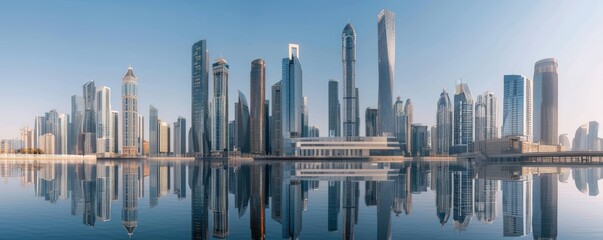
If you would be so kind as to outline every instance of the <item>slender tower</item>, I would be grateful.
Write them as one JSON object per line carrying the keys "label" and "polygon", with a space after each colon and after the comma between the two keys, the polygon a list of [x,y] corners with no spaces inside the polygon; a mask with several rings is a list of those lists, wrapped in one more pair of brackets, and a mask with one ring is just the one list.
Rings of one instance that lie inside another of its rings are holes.
{"label": "slender tower", "polygon": [[344,114],[343,118],[343,136],[359,136],[357,125],[359,124],[357,121],[357,99],[355,83],[356,44],[356,33],[351,23],[348,23],[345,27],[342,34],[342,48],[343,82],[343,110]]}
{"label": "slender tower", "polygon": [[282,63],[282,83],[281,87],[282,107],[281,118],[283,141],[283,152],[280,154],[287,154],[291,153],[290,145],[288,143],[290,139],[300,137],[302,132],[302,106],[303,102],[302,79],[302,70],[299,58],[299,44],[289,44],[289,54],[287,58],[283,58]]}
{"label": "slender tower", "polygon": [[393,134],[392,91],[394,79],[395,61],[395,14],[387,9],[383,9],[378,16],[378,70],[379,74],[378,105],[379,114],[378,121],[378,132],[382,135],[391,135]]}
{"label": "slender tower", "polygon": [[125,156],[137,156],[139,152],[139,138],[139,121],[137,92],[137,79],[133,72],[132,66],[129,66],[126,73],[122,79],[122,145],[122,154]]}
{"label": "slender tower", "polygon": [[266,147],[265,144],[265,128],[266,124],[264,123],[269,119],[265,119],[265,113],[268,109],[265,109],[265,61],[262,59],[257,59],[251,62],[250,83],[250,125],[251,125],[250,134],[251,154],[265,154]]}
{"label": "slender tower", "polygon": [[224,58],[219,58],[212,65],[214,80],[214,102],[213,100],[215,117],[213,120],[215,125],[213,139],[213,150],[221,151],[228,147],[228,97],[229,66]]}
{"label": "slender tower", "polygon": [[191,141],[190,146],[193,148],[188,150],[195,154],[205,155],[209,154],[210,142],[210,134],[208,118],[209,118],[208,93],[208,86],[209,61],[208,57],[207,44],[206,40],[201,40],[192,46],[192,79],[191,84],[192,88],[191,121]]}
{"label": "slender tower", "polygon": [[558,141],[558,64],[556,59],[552,58],[548,58],[536,62],[534,72],[534,95],[533,93],[534,101],[533,123],[534,131],[534,142],[540,142],[544,144],[557,145]]}
{"label": "slender tower", "polygon": [[338,96],[338,81],[334,79],[330,79],[328,83],[328,90],[329,94],[328,107],[328,137],[340,137],[341,135],[340,107]]}

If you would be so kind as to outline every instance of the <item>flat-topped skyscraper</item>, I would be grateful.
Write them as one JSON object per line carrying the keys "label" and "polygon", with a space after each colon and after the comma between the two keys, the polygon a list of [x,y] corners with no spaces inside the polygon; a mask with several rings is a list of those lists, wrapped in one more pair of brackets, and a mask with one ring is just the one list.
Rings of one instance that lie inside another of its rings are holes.
{"label": "flat-topped skyscraper", "polygon": [[209,121],[208,90],[209,59],[206,40],[200,40],[192,46],[192,78],[191,85],[192,89],[191,108],[191,141],[190,146],[193,148],[188,150],[193,154],[205,155],[209,154],[209,150],[211,145],[210,138]]}
{"label": "flat-topped skyscraper", "polygon": [[378,69],[379,73],[378,106],[379,113],[378,122],[378,131],[380,135],[393,135],[393,116],[392,101],[393,103],[392,91],[394,79],[395,65],[395,14],[387,9],[383,9],[378,16]]}
{"label": "flat-topped skyscraper", "polygon": [[333,137],[337,137],[341,136],[341,115],[340,104],[338,96],[338,81],[334,79],[330,79],[328,83],[328,135],[326,136]]}
{"label": "flat-topped skyscraper", "polygon": [[520,137],[527,141],[532,141],[533,132],[532,127],[532,107],[532,81],[527,77],[520,75],[504,75],[504,82],[503,116],[502,137]]}
{"label": "flat-topped skyscraper", "polygon": [[251,65],[250,78],[250,140],[249,138],[250,143],[251,153],[256,154],[266,154],[266,141],[265,137],[267,129],[265,128],[267,119],[265,117],[267,111],[265,101],[266,94],[265,91],[265,61],[262,59],[257,59],[252,61]]}
{"label": "flat-topped skyscraper", "polygon": [[283,154],[289,153],[287,148],[288,144],[287,143],[290,138],[296,138],[301,136],[302,132],[302,106],[303,102],[302,79],[302,70],[299,58],[299,44],[289,44],[289,54],[287,58],[283,58],[282,63],[282,83],[281,88],[282,104],[281,108],[282,120],[281,118],[283,142],[282,143],[285,148]]}
{"label": "flat-topped skyscraper", "polygon": [[534,142],[539,142],[543,144],[554,145],[558,144],[558,64],[556,59],[552,58],[548,58],[536,62],[534,72],[534,95],[534,113],[533,123],[534,129]]}

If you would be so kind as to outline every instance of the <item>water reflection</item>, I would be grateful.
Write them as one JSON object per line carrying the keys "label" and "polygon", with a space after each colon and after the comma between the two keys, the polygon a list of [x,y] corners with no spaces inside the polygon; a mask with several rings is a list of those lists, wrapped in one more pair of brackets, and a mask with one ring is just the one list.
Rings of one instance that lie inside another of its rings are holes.
{"label": "water reflection", "polygon": [[[60,201],[70,201],[71,216],[82,216],[82,224],[92,227],[112,220],[112,207],[120,207],[122,224],[128,236],[132,236],[139,225],[139,203],[145,196],[145,180],[148,180],[149,208],[161,208],[160,200],[171,193],[182,204],[190,198],[191,235],[193,239],[231,238],[231,229],[237,230],[241,226],[230,224],[238,218],[249,222],[246,238],[265,239],[269,234],[287,239],[297,239],[314,229],[303,229],[304,217],[322,218],[326,219],[323,231],[343,239],[360,238],[357,231],[361,209],[370,208],[376,222],[369,238],[384,239],[401,238],[393,234],[392,219],[414,214],[434,214],[433,223],[460,231],[469,231],[476,222],[487,224],[502,221],[502,229],[497,233],[490,233],[492,237],[518,237],[532,235],[534,239],[556,239],[558,232],[558,182],[567,182],[571,174],[577,190],[594,197],[599,193],[598,181],[603,177],[603,168],[580,168],[542,167],[498,164],[494,165],[481,164],[474,161],[432,162],[419,161],[390,163],[358,162],[237,162],[225,160],[207,161],[175,161],[171,162],[140,160],[136,161],[32,162],[3,161],[0,174],[4,179],[19,178],[23,187],[33,186],[35,196],[54,204]],[[413,212],[413,196],[433,192],[434,213]],[[311,201],[324,202],[325,212],[313,212]],[[314,198],[311,191],[324,191],[324,195]],[[502,219],[498,215],[502,205]],[[281,228],[273,228],[276,223]]]}

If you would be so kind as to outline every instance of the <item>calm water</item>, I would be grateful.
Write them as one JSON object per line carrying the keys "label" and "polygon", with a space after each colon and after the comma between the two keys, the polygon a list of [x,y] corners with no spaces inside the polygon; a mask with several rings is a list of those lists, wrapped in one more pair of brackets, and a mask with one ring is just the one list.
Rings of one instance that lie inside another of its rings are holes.
{"label": "calm water", "polygon": [[318,239],[497,239],[512,237],[519,239],[547,238],[570,239],[603,239],[603,199],[599,194],[598,182],[603,176],[603,167],[568,168],[551,166],[485,165],[470,161],[382,163],[366,162],[285,162],[187,161],[100,161],[82,162],[54,161],[36,162],[0,160],[0,239],[55,239],[69,237],[76,239],[201,239],[218,238],[241,239],[281,239],[285,238]]}

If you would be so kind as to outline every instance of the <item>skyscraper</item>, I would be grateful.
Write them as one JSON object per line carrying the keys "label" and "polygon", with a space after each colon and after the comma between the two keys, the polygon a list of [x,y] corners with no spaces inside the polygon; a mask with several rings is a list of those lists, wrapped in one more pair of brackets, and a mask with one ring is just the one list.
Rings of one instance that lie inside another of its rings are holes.
{"label": "skyscraper", "polygon": [[279,81],[271,87],[272,110],[271,125],[271,140],[272,150],[271,155],[278,156],[282,155],[283,148],[282,119],[283,115],[282,114],[282,84],[281,86],[282,81]]}
{"label": "skyscraper", "polygon": [[111,89],[105,86],[97,87],[96,95],[97,93],[96,100],[96,132],[97,140],[96,138],[97,153],[110,153],[114,151],[113,141],[112,136],[112,131],[113,129],[111,123],[112,123],[111,106]]}
{"label": "skyscraper", "polygon": [[214,108],[214,119],[212,119],[214,126],[214,134],[212,140],[213,146],[213,150],[221,151],[228,147],[228,127],[227,129],[228,121],[228,90],[229,70],[229,66],[224,58],[219,58],[212,65],[214,80],[214,102],[213,100]]}
{"label": "skyscraper", "polygon": [[457,84],[455,89],[454,104],[454,128],[453,126],[454,132],[454,142],[453,149],[454,147],[453,153],[458,153],[467,152],[469,144],[473,141],[473,98],[466,83],[462,83]]}
{"label": "skyscraper", "polygon": [[61,113],[58,118],[59,122],[58,123],[58,136],[57,149],[59,154],[67,154],[68,152],[68,136],[69,120],[69,116],[70,115]]}
{"label": "skyscraper", "polygon": [[370,137],[378,136],[377,128],[378,122],[378,109],[372,108],[370,108],[370,107],[366,109],[365,116],[365,136]]}
{"label": "skyscraper", "polygon": [[84,100],[82,96],[73,95],[71,98],[71,122],[70,126],[69,147],[69,154],[79,154],[77,151],[78,142],[78,138],[79,134],[83,132],[84,108]]}
{"label": "skyscraper", "polygon": [[414,108],[410,98],[406,100],[406,101],[404,109],[406,117],[406,146],[402,145],[403,149],[402,150],[408,154],[410,154],[412,147],[411,134],[412,136],[412,128],[414,112]]}
{"label": "skyscraper", "polygon": [[378,64],[379,78],[378,101],[378,108],[379,112],[378,123],[378,131],[380,135],[389,135],[393,134],[393,124],[392,103],[393,99],[392,95],[392,91],[394,79],[395,65],[395,14],[387,9],[383,9],[378,15]]}
{"label": "skyscraper", "polygon": [[239,149],[241,153],[250,153],[250,119],[249,106],[247,102],[246,98],[243,93],[239,91],[238,94],[238,101],[235,105],[235,145]]}
{"label": "skyscraper", "polygon": [[122,79],[122,154],[125,156],[136,156],[142,153],[142,137],[144,132],[142,126],[143,126],[142,115],[138,114],[137,78],[134,74],[131,66],[129,66],[126,73]]}
{"label": "skyscraper", "polygon": [[112,128],[111,135],[111,139],[113,139],[113,153],[119,153],[119,112],[117,111],[111,111],[111,116],[112,122],[111,124]]}
{"label": "skyscraper", "polygon": [[533,136],[532,125],[532,81],[527,77],[520,75],[504,75],[504,92],[503,119],[502,136],[507,137],[511,136],[520,137],[527,141],[531,141]]}
{"label": "skyscraper", "polygon": [[[358,111],[357,99],[355,83],[356,44],[356,34],[354,28],[350,22],[344,28],[342,35],[342,54],[343,76],[343,136],[358,136],[359,134],[357,131],[359,122],[357,122],[358,116],[356,115]],[[331,97],[331,81],[329,84],[329,92]],[[330,111],[329,114],[335,114]]]}
{"label": "skyscraper", "polygon": [[328,115],[329,119],[328,120],[328,137],[337,137],[341,136],[341,122],[340,103],[338,97],[338,81],[334,79],[330,79],[328,83]]}
{"label": "skyscraper", "polygon": [[411,150],[412,156],[429,156],[430,149],[429,148],[429,132],[427,126],[422,124],[413,124],[411,134],[412,135],[411,142],[411,146],[412,146]]}
{"label": "skyscraper", "polygon": [[399,96],[398,96],[393,106],[394,122],[394,135],[400,144],[400,146],[406,145],[407,125],[406,127],[407,118],[404,107],[404,103]]}
{"label": "skyscraper", "polygon": [[497,100],[493,92],[488,91],[481,95],[478,95],[477,100],[475,106],[475,141],[490,139],[494,139],[498,138],[498,115]]}
{"label": "skyscraper", "polygon": [[157,125],[157,135],[158,155],[162,156],[166,156],[170,155],[171,151],[171,131],[170,124],[167,122],[159,120],[156,125]]}
{"label": "skyscraper", "polygon": [[557,145],[558,141],[558,65],[557,60],[553,58],[548,58],[536,62],[534,72],[534,101],[533,121],[534,133],[534,142],[540,142],[544,144]]}
{"label": "skyscraper", "polygon": [[157,156],[159,151],[158,138],[158,121],[159,123],[158,111],[154,106],[150,105],[149,108],[149,156]]}
{"label": "skyscraper", "polygon": [[576,130],[574,140],[573,138],[572,145],[572,151],[587,151],[588,149],[588,126],[587,124],[583,124]]}
{"label": "skyscraper", "polygon": [[[138,121],[137,122],[135,131],[136,135],[134,140],[135,140],[138,147],[138,155],[140,156],[144,156],[148,155],[148,151],[147,151],[145,151],[145,141],[147,144],[147,150],[148,150],[148,141],[145,140],[144,133],[145,126],[144,125],[144,116],[141,114],[137,114]],[[125,139],[125,134],[124,137]],[[132,150],[133,152],[133,147]]]}
{"label": "skyscraper", "polygon": [[571,149],[571,142],[569,140],[568,134],[561,134],[559,137],[559,143],[562,148],[562,151],[570,151]]}
{"label": "skyscraper", "polygon": [[251,153],[256,154],[265,154],[266,146],[265,136],[266,128],[266,121],[269,121],[265,117],[265,112],[267,112],[265,101],[266,96],[265,91],[265,61],[262,59],[257,59],[252,61],[251,65],[250,78],[250,137],[249,141],[250,143]]}
{"label": "skyscraper", "polygon": [[281,97],[282,120],[281,118],[283,140],[282,144],[284,151],[280,154],[287,154],[291,152],[289,148],[290,146],[288,143],[290,138],[296,138],[301,136],[302,130],[302,108],[303,100],[302,81],[303,81],[301,65],[299,59],[299,44],[289,44],[289,54],[287,58],[283,58],[282,63],[282,74]]}
{"label": "skyscraper", "polygon": [[46,134],[46,121],[45,116],[38,116],[35,118],[34,125],[34,144],[35,148],[39,148],[39,142],[41,141],[41,137],[45,134]]}
{"label": "skyscraper", "polygon": [[83,131],[84,135],[82,138],[83,142],[78,141],[80,145],[83,145],[83,154],[91,154],[96,153],[96,102],[95,98],[96,94],[96,88],[94,82],[92,80],[83,85],[84,109],[84,118]]}
{"label": "skyscraper", "polygon": [[591,121],[589,122],[588,141],[588,150],[591,151],[599,151],[599,137],[598,139],[599,123],[596,121]]}
{"label": "skyscraper", "polygon": [[302,109],[302,130],[301,137],[309,137],[309,115],[308,104],[308,100],[307,96],[304,96],[303,98]]}
{"label": "skyscraper", "polygon": [[187,130],[186,123],[186,119],[183,117],[179,116],[176,122],[174,122],[174,155],[177,156],[184,156],[186,153],[186,128]]}
{"label": "skyscraper", "polygon": [[452,112],[452,104],[449,97],[448,93],[444,90],[443,90],[438,101],[437,106],[437,113],[436,120],[437,124],[435,146],[431,147],[435,149],[435,155],[448,155],[450,146],[452,145],[452,121],[453,117]]}
{"label": "skyscraper", "polygon": [[209,98],[208,92],[209,66],[209,57],[207,49],[207,44],[206,40],[200,40],[192,46],[192,79],[191,83],[192,87],[191,110],[191,138],[192,142],[190,145],[194,148],[188,150],[195,154],[205,155],[209,154],[209,150],[211,145],[210,140],[210,134],[208,118],[209,118],[209,108],[208,104]]}

